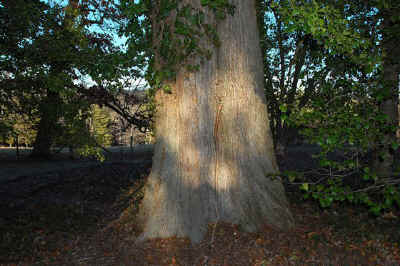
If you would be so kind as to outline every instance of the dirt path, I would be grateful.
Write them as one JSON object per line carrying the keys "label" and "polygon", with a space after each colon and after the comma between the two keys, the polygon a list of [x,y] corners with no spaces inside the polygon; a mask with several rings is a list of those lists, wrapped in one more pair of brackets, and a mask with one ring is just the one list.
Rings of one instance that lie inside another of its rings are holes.
{"label": "dirt path", "polygon": [[18,160],[15,159],[15,151],[8,149],[0,149],[0,183],[6,183],[10,181],[13,181],[21,177],[36,175],[42,175],[53,172],[63,172],[69,170],[80,168],[85,168],[93,166],[99,166],[102,164],[114,163],[120,161],[125,162],[141,160],[148,160],[152,158],[153,145],[137,145],[132,150],[128,147],[114,147],[110,148],[111,154],[106,155],[106,161],[102,163],[96,160],[85,159],[83,160],[75,160],[69,159],[65,153],[61,153],[54,157],[54,159],[45,161],[41,160],[32,160],[27,157],[27,152],[22,151],[22,159]]}

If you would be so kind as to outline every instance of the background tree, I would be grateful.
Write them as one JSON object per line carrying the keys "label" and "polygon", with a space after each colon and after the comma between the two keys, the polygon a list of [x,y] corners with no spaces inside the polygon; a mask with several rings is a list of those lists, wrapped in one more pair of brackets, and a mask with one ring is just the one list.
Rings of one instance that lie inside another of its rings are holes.
{"label": "background tree", "polygon": [[397,145],[393,146],[397,141],[396,132],[399,125],[398,109],[399,99],[399,87],[400,63],[398,59],[400,55],[400,48],[398,44],[400,41],[400,19],[399,15],[400,9],[400,3],[397,1],[377,1],[376,4],[379,9],[378,16],[383,20],[381,28],[382,32],[381,50],[382,54],[382,69],[381,80],[382,86],[377,95],[377,100],[379,107],[379,111],[386,116],[387,122],[384,139],[380,142],[377,151],[377,155],[374,161],[374,169],[379,175],[388,177],[393,174],[393,169],[395,161],[395,150],[397,150]]}
{"label": "background tree", "polygon": [[[59,121],[66,115],[65,111],[74,95],[91,103],[97,103],[110,106],[128,119],[130,123],[142,129],[148,127],[149,122],[143,119],[146,113],[142,111],[135,113],[127,112],[116,99],[117,93],[131,85],[127,79],[135,79],[137,71],[131,68],[138,60],[132,60],[112,41],[115,30],[107,29],[107,19],[114,18],[113,25],[117,24],[120,19],[112,1],[69,1],[66,7],[57,2],[52,5],[38,1],[5,1],[1,8],[2,32],[2,51],[7,51],[1,59],[2,69],[1,90],[5,97],[4,105],[20,114],[35,110],[34,115],[40,119],[37,125],[37,133],[32,156],[43,157],[49,157],[51,152],[50,148],[54,141],[54,136],[59,135],[61,129]],[[20,105],[18,110],[13,107],[14,103],[14,99],[24,103]],[[93,81],[94,85],[87,86],[88,79]],[[92,30],[96,26],[98,30]]]}
{"label": "background tree", "polygon": [[[292,128],[285,120],[285,116],[291,113],[292,106],[299,106],[304,107],[308,102],[310,98],[316,91],[315,78],[312,73],[320,64],[322,57],[321,48],[311,34],[299,27],[292,31],[281,9],[288,5],[288,1],[258,1],[259,5],[259,25],[261,33],[261,42],[263,51],[265,84],[265,90],[268,102],[268,109],[270,117],[270,122],[275,144],[286,146],[290,143],[295,143],[299,135],[296,128]],[[284,117],[280,106],[285,106],[285,115]]]}

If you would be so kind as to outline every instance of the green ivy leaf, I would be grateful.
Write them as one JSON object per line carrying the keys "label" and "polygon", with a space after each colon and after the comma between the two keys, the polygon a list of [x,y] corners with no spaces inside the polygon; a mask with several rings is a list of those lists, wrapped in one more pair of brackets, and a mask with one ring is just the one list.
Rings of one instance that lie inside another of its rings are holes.
{"label": "green ivy leaf", "polygon": [[308,191],[309,189],[309,184],[307,183],[303,183],[300,188],[301,190]]}
{"label": "green ivy leaf", "polygon": [[397,150],[399,147],[399,143],[397,142],[393,142],[392,145],[391,144],[393,150]]}
{"label": "green ivy leaf", "polygon": [[287,111],[287,105],[283,104],[282,103],[279,107],[280,111],[284,113],[288,112]]}
{"label": "green ivy leaf", "polygon": [[289,175],[288,178],[289,182],[293,183],[296,179],[296,176],[294,175]]}

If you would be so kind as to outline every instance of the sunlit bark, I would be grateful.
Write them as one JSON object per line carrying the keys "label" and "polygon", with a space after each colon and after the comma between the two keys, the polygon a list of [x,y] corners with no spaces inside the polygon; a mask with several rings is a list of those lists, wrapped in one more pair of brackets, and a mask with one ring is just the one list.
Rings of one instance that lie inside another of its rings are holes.
{"label": "sunlit bark", "polygon": [[158,106],[156,118],[156,142],[152,170],[147,183],[138,221],[144,227],[140,239],[175,236],[188,237],[194,242],[200,241],[206,232],[208,223],[222,221],[240,225],[245,231],[256,231],[266,224],[281,229],[288,229],[294,224],[280,180],[265,177],[269,173],[276,173],[278,169],[273,148],[263,87],[263,69],[254,2],[235,0],[236,9],[234,17],[229,16],[217,26],[222,45],[214,49],[212,58],[203,64],[198,72],[188,72],[184,70],[178,73],[176,82],[172,84],[172,93],[158,92],[156,99]]}

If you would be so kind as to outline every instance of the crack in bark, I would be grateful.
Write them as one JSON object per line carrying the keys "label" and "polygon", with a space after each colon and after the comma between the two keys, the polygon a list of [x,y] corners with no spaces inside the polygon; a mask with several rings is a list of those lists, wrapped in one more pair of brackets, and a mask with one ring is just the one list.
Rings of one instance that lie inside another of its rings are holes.
{"label": "crack in bark", "polygon": [[[218,185],[218,179],[217,175],[218,167],[218,146],[219,138],[218,134],[220,121],[220,118],[223,106],[222,101],[222,97],[216,95],[217,109],[214,125],[213,134],[215,149],[215,159],[214,172],[215,186],[217,189]],[[218,192],[216,188],[215,190],[216,197],[215,204],[215,208],[216,212],[217,220],[213,229],[211,241],[210,245],[214,242],[214,238],[215,232],[219,218],[218,203]]]}

